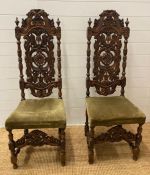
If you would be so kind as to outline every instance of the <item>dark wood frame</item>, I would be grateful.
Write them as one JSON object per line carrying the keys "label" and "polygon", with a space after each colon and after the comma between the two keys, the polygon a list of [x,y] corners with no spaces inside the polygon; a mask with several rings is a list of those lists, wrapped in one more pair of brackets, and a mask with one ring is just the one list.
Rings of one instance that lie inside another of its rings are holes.
{"label": "dark wood frame", "polygon": [[[90,87],[95,87],[98,94],[106,96],[115,92],[117,86],[121,86],[121,96],[124,96],[125,90],[124,90],[126,83],[126,78],[125,74],[127,55],[127,46],[130,30],[128,26],[129,22],[127,18],[124,27],[124,20],[119,19],[119,15],[116,11],[112,10],[106,10],[101,13],[99,19],[95,19],[93,28],[91,25],[92,22],[90,18],[88,22],[89,25],[87,29],[87,61],[86,94],[87,99],[90,95]],[[95,125],[89,125],[88,118],[88,114],[86,110],[85,134],[87,138],[89,163],[92,164],[94,161],[94,144],[96,144],[100,141],[101,142],[107,141],[112,142],[118,142],[123,140],[127,142],[132,149],[133,153],[133,159],[137,161],[140,150],[139,146],[142,140],[142,125],[145,123],[138,123],[139,125],[137,131],[137,135],[125,130],[121,125],[114,126],[105,133],[102,133],[98,136],[94,137],[94,131]],[[90,70],[91,44],[91,39],[93,36],[95,40],[94,47],[94,53],[93,60],[94,64],[93,73],[93,78],[90,77]],[[120,79],[119,77],[120,72],[121,56],[121,40],[122,36],[124,39],[123,55],[122,64],[122,74]],[[116,49],[107,47],[107,42],[112,42],[112,46]],[[102,54],[102,52],[106,52],[106,56]],[[106,74],[105,69],[107,72]]]}
{"label": "dark wood frame", "polygon": [[[57,21],[57,27],[55,27],[53,19],[52,20],[48,18],[48,14],[43,10],[39,9],[33,9],[27,13],[27,18],[22,20],[22,24],[20,28],[18,18],[16,18],[16,25],[15,32],[17,41],[18,51],[18,57],[20,76],[20,80],[21,100],[25,100],[25,94],[24,89],[30,89],[32,95],[41,98],[51,95],[53,88],[58,88],[58,98],[62,99],[62,89],[61,66],[61,50],[60,46],[61,42],[61,30],[59,18]],[[15,141],[13,138],[12,129],[7,128],[9,141],[9,147],[11,154],[11,160],[14,169],[18,167],[17,162],[17,156],[20,151],[20,149],[27,145],[38,146],[47,145],[56,146],[60,146],[60,157],[62,166],[66,165],[65,164],[65,128],[58,128],[58,132],[59,138],[56,138],[52,136],[48,136],[47,134],[42,131],[38,130],[33,130],[29,133],[29,129],[24,129],[24,135],[19,139]],[[53,37],[56,37],[57,41],[57,62],[58,74],[58,78],[59,79],[55,80],[54,60],[55,61],[53,50],[54,46],[53,41]],[[24,79],[23,70],[23,65],[21,44],[21,40],[22,36],[24,40],[25,56],[26,68],[27,80]],[[36,66],[36,71],[31,64],[33,57],[36,62],[37,68]],[[44,62],[47,62],[47,66],[43,68]],[[41,54],[43,59],[41,61]],[[32,54],[35,53],[36,57]],[[34,80],[34,74],[36,77]],[[39,84],[36,82],[40,82]]]}

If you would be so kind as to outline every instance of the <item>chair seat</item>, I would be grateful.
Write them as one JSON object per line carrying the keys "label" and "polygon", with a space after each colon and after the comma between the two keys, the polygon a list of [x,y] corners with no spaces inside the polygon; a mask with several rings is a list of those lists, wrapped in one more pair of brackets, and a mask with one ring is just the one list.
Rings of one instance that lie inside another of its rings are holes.
{"label": "chair seat", "polygon": [[5,125],[7,129],[19,129],[42,128],[64,128],[66,125],[66,118],[63,101],[62,99],[48,98],[46,99],[39,99],[41,100],[33,99],[28,99],[20,102],[18,106],[14,112],[10,115],[6,121]]}
{"label": "chair seat", "polygon": [[116,125],[125,124],[144,123],[146,118],[144,113],[126,98],[121,96],[115,96],[113,97],[90,97],[86,98],[86,104],[87,112],[90,124],[96,126],[101,126],[99,125],[106,126]]}

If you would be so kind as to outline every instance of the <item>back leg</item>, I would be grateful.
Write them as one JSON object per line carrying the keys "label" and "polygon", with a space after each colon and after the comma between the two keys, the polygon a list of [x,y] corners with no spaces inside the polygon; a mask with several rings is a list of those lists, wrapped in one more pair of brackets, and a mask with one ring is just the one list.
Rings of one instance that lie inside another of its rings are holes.
{"label": "back leg", "polygon": [[139,124],[138,129],[137,127],[137,132],[135,140],[135,147],[134,145],[132,149],[133,151],[133,160],[137,161],[136,160],[138,159],[140,151],[140,147],[139,149],[140,145],[140,144],[142,140],[142,125],[144,124]]}
{"label": "back leg", "polygon": [[88,138],[88,152],[89,164],[93,164],[94,162],[94,127],[90,127],[90,130]]}
{"label": "back leg", "polygon": [[65,129],[63,128],[59,128],[59,138],[61,142],[60,149],[60,157],[62,166],[65,166],[66,161],[65,160],[65,143],[66,145],[65,140]]}
{"label": "back leg", "polygon": [[88,120],[87,109],[86,112],[86,120],[84,129],[85,135],[86,136],[88,136],[89,130]]}

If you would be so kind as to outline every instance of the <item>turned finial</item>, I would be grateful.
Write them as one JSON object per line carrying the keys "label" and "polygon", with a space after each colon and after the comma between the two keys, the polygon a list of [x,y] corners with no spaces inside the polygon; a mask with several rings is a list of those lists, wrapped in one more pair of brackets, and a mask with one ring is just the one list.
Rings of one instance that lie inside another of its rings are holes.
{"label": "turned finial", "polygon": [[126,27],[128,27],[129,22],[127,17],[125,24],[126,24]]}
{"label": "turned finial", "polygon": [[57,22],[58,28],[60,25],[60,21],[58,17],[56,24]]}
{"label": "turned finial", "polygon": [[19,24],[19,22],[18,17],[16,17],[16,21],[15,21],[17,28]]}
{"label": "turned finial", "polygon": [[88,22],[89,26],[90,27],[92,22],[90,17]]}

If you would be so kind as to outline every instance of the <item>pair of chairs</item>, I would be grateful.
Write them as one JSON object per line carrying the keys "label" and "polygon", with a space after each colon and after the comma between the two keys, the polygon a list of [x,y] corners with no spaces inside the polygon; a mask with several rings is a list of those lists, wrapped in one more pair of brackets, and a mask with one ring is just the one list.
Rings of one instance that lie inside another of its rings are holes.
{"label": "pair of chairs", "polygon": [[[60,47],[61,41],[61,32],[60,23],[59,19],[55,28],[54,21],[48,18],[48,14],[43,10],[39,9],[34,9],[27,14],[27,18],[22,20],[22,24],[19,28],[19,22],[17,18],[15,31],[18,49],[18,57],[20,76],[21,101],[15,111],[10,115],[6,121],[5,126],[9,134],[9,147],[11,154],[11,161],[14,168],[17,168],[17,156],[20,151],[20,149],[27,145],[37,146],[48,145],[60,147],[60,159],[63,166],[65,165],[65,139],[66,117],[62,96],[61,60],[61,51]],[[87,56],[86,101],[86,111],[85,134],[87,138],[89,163],[93,163],[94,159],[94,144],[105,141],[116,142],[124,140],[129,144],[133,152],[133,159],[137,160],[139,153],[139,146],[142,139],[142,126],[145,122],[145,115],[132,103],[128,99],[124,97],[124,90],[126,83],[126,78],[125,73],[127,54],[127,46],[129,34],[128,19],[124,25],[124,21],[119,19],[119,16],[117,12],[113,10],[107,10],[102,12],[99,19],[95,19],[93,27],[91,27],[91,20],[88,21],[89,25],[87,29]],[[95,87],[97,94],[105,96],[115,93],[117,86],[121,86],[121,96],[99,97],[90,97],[90,88]],[[58,138],[53,137],[36,128],[58,128]],[[98,137],[94,135],[94,128],[97,126],[114,126],[105,133],[101,133]],[[128,131],[127,131],[121,126],[124,124],[139,124],[136,135]],[[14,141],[12,130],[15,129],[24,129],[24,135],[18,140]],[[25,99],[25,89],[30,89],[33,96],[41,98],[39,99]],[[58,88],[58,99],[54,98],[43,98],[50,96],[52,93],[53,88]],[[22,61],[22,55],[21,38],[25,39],[24,40],[25,57]],[[91,50],[91,39],[94,38],[94,48]],[[55,65],[55,51],[57,52],[57,68]],[[54,36],[57,40],[57,46],[55,50],[54,45]],[[94,49],[92,64],[91,62],[91,53]],[[25,66],[26,76],[24,77],[24,73],[23,65]],[[90,71],[93,66],[93,76],[90,75],[91,71]],[[31,133],[28,129],[32,129]],[[121,42],[124,38],[124,43]],[[55,73],[57,71],[57,78]]]}

